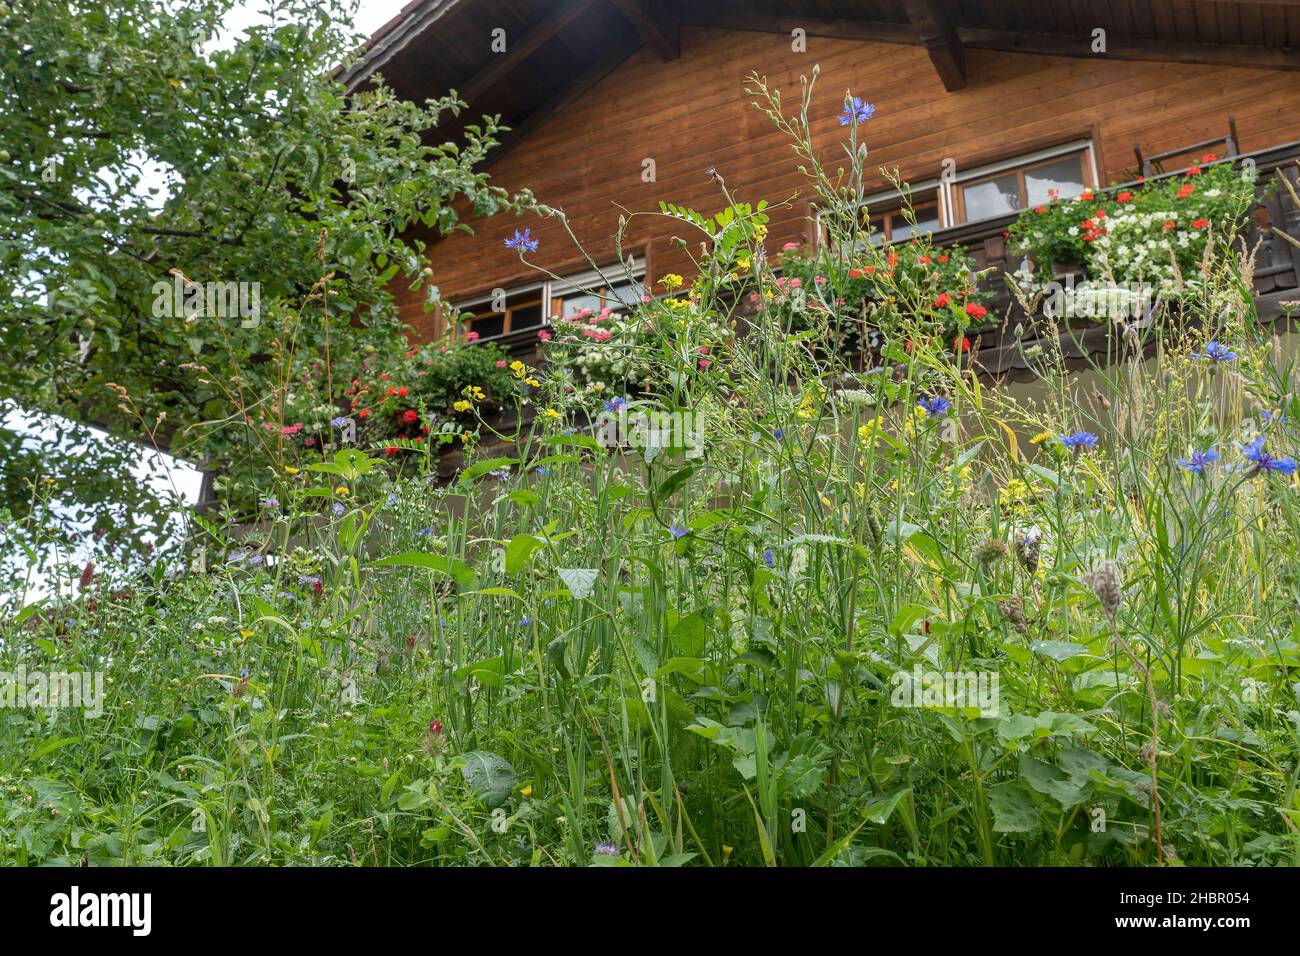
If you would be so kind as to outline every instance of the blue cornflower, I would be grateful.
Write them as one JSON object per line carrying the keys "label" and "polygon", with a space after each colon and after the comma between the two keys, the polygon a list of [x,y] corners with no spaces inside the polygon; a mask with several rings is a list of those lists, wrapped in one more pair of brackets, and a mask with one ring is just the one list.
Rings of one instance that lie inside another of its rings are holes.
{"label": "blue cornflower", "polygon": [[498,479],[507,479],[511,474],[509,468],[502,468],[500,469],[495,469],[488,472],[489,476]]}
{"label": "blue cornflower", "polygon": [[1076,450],[1090,448],[1096,445],[1098,441],[1098,436],[1092,433],[1084,431],[1079,431],[1069,435],[1061,435],[1060,440],[1063,446],[1067,448]]}
{"label": "blue cornflower", "polygon": [[1283,424],[1287,421],[1286,415],[1280,411],[1274,412],[1267,410],[1262,410],[1261,415],[1266,427]]}
{"label": "blue cornflower", "polygon": [[605,411],[610,412],[617,412],[622,410],[627,404],[627,400],[622,397],[615,397],[614,399],[605,401],[604,406]]}
{"label": "blue cornflower", "polygon": [[417,536],[424,536],[429,535],[432,531],[432,526],[428,526],[420,529],[416,532]]}
{"label": "blue cornflower", "polygon": [[330,424],[335,427],[343,427],[351,420],[345,416],[339,416],[332,419],[331,420]]}
{"label": "blue cornflower", "polygon": [[679,539],[686,536],[689,532],[684,526],[676,523],[671,523],[668,529],[673,539]]}
{"label": "blue cornflower", "polygon": [[336,501],[332,506],[332,511],[334,515],[340,517],[346,512],[343,504]]}
{"label": "blue cornflower", "polygon": [[773,550],[770,548],[765,548],[762,553],[763,560],[766,566],[770,569],[774,568],[775,564],[775,559]]}
{"label": "blue cornflower", "polygon": [[245,667],[241,669],[240,674],[241,678],[247,679],[249,674],[249,668]]}
{"label": "blue cornflower", "polygon": [[1192,352],[1192,357],[1206,359],[1215,364],[1234,361],[1238,356],[1224,345],[1216,341],[1209,341],[1203,353]]}
{"label": "blue cornflower", "polygon": [[1265,438],[1261,437],[1243,447],[1243,453],[1246,458],[1254,463],[1253,474],[1271,471],[1286,475],[1294,473],[1297,468],[1297,462],[1289,456],[1275,458],[1263,450]]}
{"label": "blue cornflower", "polygon": [[846,100],[843,113],[839,116],[839,125],[847,127],[851,123],[864,123],[874,115],[875,105],[863,101],[859,96],[853,96]]}
{"label": "blue cornflower", "polygon": [[520,621],[518,625],[521,628],[525,628],[531,625],[532,620],[529,616],[524,616]]}
{"label": "blue cornflower", "polygon": [[386,498],[386,504],[391,507],[397,505],[399,501],[398,496],[394,493],[390,492]]}
{"label": "blue cornflower", "polygon": [[782,429],[778,427],[774,429],[773,435],[775,440],[779,442],[783,440],[784,434]]}
{"label": "blue cornflower", "polygon": [[530,228],[526,228],[522,233],[516,229],[513,237],[504,241],[505,247],[521,251],[535,251],[538,247],[538,241],[531,238],[531,232]]}
{"label": "blue cornflower", "polygon": [[1193,453],[1189,459],[1178,459],[1176,464],[1188,471],[1198,475],[1203,475],[1208,466],[1219,459],[1219,454],[1213,447],[1205,451]]}
{"label": "blue cornflower", "polygon": [[951,404],[949,400],[940,396],[933,397],[924,397],[918,400],[918,405],[925,410],[928,417],[939,417],[944,415],[949,411]]}

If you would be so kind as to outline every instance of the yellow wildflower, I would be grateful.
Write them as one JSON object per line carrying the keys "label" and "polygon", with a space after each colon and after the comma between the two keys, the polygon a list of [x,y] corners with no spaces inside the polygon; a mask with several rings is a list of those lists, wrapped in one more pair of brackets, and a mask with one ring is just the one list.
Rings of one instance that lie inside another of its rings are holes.
{"label": "yellow wildflower", "polygon": [[345,485],[339,485],[334,490],[336,495],[341,496],[345,496],[349,494],[349,488]]}
{"label": "yellow wildflower", "polygon": [[467,400],[462,399],[455,402],[453,405],[454,411],[461,412],[469,411],[472,407],[472,403]]}
{"label": "yellow wildflower", "polygon": [[291,475],[295,475],[300,473],[300,469],[290,466],[285,466],[284,470],[287,474]]}
{"label": "yellow wildflower", "polygon": [[532,797],[533,789],[531,785],[526,785],[525,787],[521,788],[520,792],[522,796],[527,797]]}
{"label": "yellow wildflower", "polygon": [[684,280],[682,276],[674,273],[668,273],[660,280],[660,284],[668,291],[674,291],[682,287]]}
{"label": "yellow wildflower", "polygon": [[562,414],[553,408],[547,408],[545,411],[545,415],[552,420],[558,420],[562,418]]}

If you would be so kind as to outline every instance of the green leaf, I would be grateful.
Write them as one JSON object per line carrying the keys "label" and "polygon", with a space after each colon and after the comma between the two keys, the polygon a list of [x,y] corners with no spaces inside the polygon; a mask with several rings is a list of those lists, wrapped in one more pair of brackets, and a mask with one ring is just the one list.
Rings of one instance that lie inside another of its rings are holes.
{"label": "green leaf", "polygon": [[1089,650],[1086,646],[1077,643],[1058,641],[1037,641],[1030,646],[1033,652],[1058,662],[1062,662]]}
{"label": "green leaf", "polygon": [[472,586],[476,579],[474,572],[462,562],[453,558],[421,552],[404,552],[371,562],[371,567],[408,566],[424,568],[449,575],[462,587]]}
{"label": "green leaf", "polygon": [[1017,782],[1008,782],[992,787],[989,792],[989,800],[994,816],[993,831],[1003,833],[1033,833],[1039,828],[1038,811],[1032,799]]}
{"label": "green leaf", "polygon": [[498,806],[509,797],[518,778],[513,768],[504,758],[487,751],[474,751],[465,755],[461,773],[479,798],[490,808]]}

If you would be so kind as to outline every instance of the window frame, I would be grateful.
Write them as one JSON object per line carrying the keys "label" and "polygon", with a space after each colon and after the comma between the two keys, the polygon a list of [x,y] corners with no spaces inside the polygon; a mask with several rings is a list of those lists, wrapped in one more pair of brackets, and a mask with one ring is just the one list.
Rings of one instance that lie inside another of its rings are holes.
{"label": "window frame", "polygon": [[[1098,180],[1095,150],[1091,138],[1073,141],[982,166],[957,175],[944,184],[948,195],[950,224],[955,226],[981,222],[1028,210],[1028,190],[1024,174],[1034,169],[1069,156],[1078,155],[1085,189],[1096,189]],[[1021,209],[973,220],[966,217],[965,191],[969,187],[1001,178],[1011,172],[1015,172],[1022,205]]]}
{"label": "window frame", "polygon": [[[586,295],[591,293],[582,287],[610,280],[625,279],[627,274],[623,264],[616,263],[611,266],[509,287],[502,287],[507,303],[505,312],[486,311],[465,325],[458,321],[460,315],[492,302],[493,292],[484,293],[450,304],[453,314],[454,334],[458,339],[463,333],[459,330],[474,331],[474,323],[493,316],[501,315],[503,320],[502,332],[491,336],[480,336],[476,342],[502,341],[522,332],[540,331],[552,327],[557,316],[555,311],[557,304],[562,305],[565,297],[560,291],[569,291],[570,295]],[[529,308],[541,304],[541,322],[522,329],[511,328],[514,311]],[[632,268],[632,281],[634,285],[639,282],[645,289],[646,264],[644,258]],[[609,300],[604,295],[612,286],[600,285],[602,307]],[[511,305],[511,300],[521,296],[529,296],[526,300]]]}

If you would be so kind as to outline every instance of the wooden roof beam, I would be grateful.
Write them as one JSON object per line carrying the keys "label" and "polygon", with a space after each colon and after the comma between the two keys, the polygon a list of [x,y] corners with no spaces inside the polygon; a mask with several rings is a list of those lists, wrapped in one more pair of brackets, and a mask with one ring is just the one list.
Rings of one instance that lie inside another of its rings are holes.
{"label": "wooden roof beam", "polygon": [[966,86],[964,48],[953,23],[938,0],[906,0],[905,5],[908,16],[946,89],[950,92],[961,89]]}
{"label": "wooden roof beam", "polygon": [[1294,49],[1232,44],[1166,41],[1117,36],[1114,31],[1108,31],[1105,53],[1093,52],[1091,36],[1071,36],[964,27],[957,30],[960,40],[968,48],[1103,60],[1107,59],[1191,63],[1262,69],[1300,70],[1300,52]]}
{"label": "wooden roof beam", "polygon": [[679,24],[675,14],[660,0],[612,0],[635,28],[643,43],[651,48],[662,61],[674,60],[680,56]]}
{"label": "wooden roof beam", "polygon": [[517,38],[507,37],[505,52],[494,54],[490,63],[457,90],[462,100],[473,106],[476,100],[500,81],[544,44],[584,12],[596,0],[567,0],[561,6]]}

